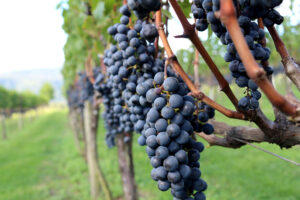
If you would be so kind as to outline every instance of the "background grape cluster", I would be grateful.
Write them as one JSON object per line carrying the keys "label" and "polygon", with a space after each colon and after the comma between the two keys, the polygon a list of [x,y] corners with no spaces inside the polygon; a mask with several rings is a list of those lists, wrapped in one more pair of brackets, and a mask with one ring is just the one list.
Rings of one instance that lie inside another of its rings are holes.
{"label": "background grape cluster", "polygon": [[[74,84],[69,88],[67,92],[68,100],[68,107],[71,108],[81,108],[81,110],[84,106],[84,102],[87,101],[93,102],[94,101],[94,97],[95,91],[93,85],[90,81],[90,79],[85,71],[84,71],[77,73],[77,79]],[[101,72],[99,67],[97,67],[93,69],[93,78],[96,78]]]}

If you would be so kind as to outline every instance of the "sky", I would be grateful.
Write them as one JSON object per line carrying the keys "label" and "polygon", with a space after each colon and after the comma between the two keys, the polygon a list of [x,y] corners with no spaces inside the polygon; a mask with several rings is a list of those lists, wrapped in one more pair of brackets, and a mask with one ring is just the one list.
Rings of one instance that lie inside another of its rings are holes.
{"label": "sky", "polygon": [[[56,5],[61,1],[59,0],[3,0],[0,3],[0,22],[1,26],[0,33],[0,74],[15,71],[24,70],[62,68],[64,60],[63,47],[66,41],[67,36],[62,29],[63,19],[61,15],[61,11],[56,9]],[[171,33],[169,38],[171,46],[175,52],[181,48],[187,48],[190,46],[190,42],[185,39],[175,39],[173,36],[182,34],[182,30],[177,18],[171,20],[169,29]],[[279,11],[284,15],[291,15],[288,7],[291,1],[285,0]],[[206,37],[205,33],[199,36],[205,39]]]}
{"label": "sky", "polygon": [[47,68],[61,68],[64,61],[63,47],[65,43],[67,36],[61,27],[63,23],[63,19],[61,15],[61,11],[56,9],[56,5],[61,1],[59,0],[0,0],[0,22],[1,26],[0,33],[0,74],[13,71],[38,69]]}

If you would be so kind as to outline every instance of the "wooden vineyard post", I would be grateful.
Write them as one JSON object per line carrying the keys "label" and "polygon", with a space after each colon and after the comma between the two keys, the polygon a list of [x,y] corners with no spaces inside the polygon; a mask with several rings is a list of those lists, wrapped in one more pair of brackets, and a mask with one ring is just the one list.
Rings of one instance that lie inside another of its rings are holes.
{"label": "wooden vineyard post", "polygon": [[17,110],[19,111],[18,122],[18,127],[21,131],[22,130],[24,126],[23,117],[22,109]]}
{"label": "wooden vineyard post", "polygon": [[86,162],[87,160],[87,150],[86,137],[84,125],[84,109],[82,108],[77,108],[76,111],[76,119],[77,127],[79,131],[79,140],[82,141],[83,145],[83,150],[85,157]]}
{"label": "wooden vineyard post", "polygon": [[76,147],[81,156],[85,159],[86,159],[84,149],[82,149],[80,142],[80,138],[79,134],[80,130],[78,127],[77,116],[76,117],[77,113],[76,110],[72,109],[70,109],[70,112],[69,116],[70,120],[68,121],[70,121],[70,125],[74,133],[74,139]]}
{"label": "wooden vineyard post", "polygon": [[130,137],[130,141],[126,142],[124,140],[126,134],[124,133],[117,136],[117,143],[118,153],[119,169],[122,177],[123,185],[123,189],[124,195],[126,200],[138,200],[138,196],[136,184],[134,177],[134,168],[132,152],[132,133],[128,134]]}
{"label": "wooden vineyard post", "polygon": [[75,112],[76,112],[76,120],[77,126],[79,130],[79,139],[85,143],[86,140],[85,139],[84,121],[84,117],[83,108],[77,108]]}
{"label": "wooden vineyard post", "polygon": [[89,171],[90,187],[92,199],[97,199],[99,196],[99,190],[101,186],[101,188],[104,194],[106,200],[112,200],[112,196],[107,183],[102,172],[100,168],[98,156],[97,140],[98,118],[98,108],[94,108],[91,102],[87,101],[84,104],[84,125],[86,142],[87,158],[88,167]]}
{"label": "wooden vineyard post", "polygon": [[2,137],[4,140],[7,139],[6,126],[6,118],[4,114],[2,114],[1,117],[2,131]]}

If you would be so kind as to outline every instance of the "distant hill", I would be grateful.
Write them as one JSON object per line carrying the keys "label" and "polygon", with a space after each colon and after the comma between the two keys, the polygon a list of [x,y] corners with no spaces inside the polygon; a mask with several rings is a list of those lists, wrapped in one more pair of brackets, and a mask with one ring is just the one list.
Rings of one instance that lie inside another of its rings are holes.
{"label": "distant hill", "polygon": [[30,70],[18,71],[0,74],[0,85],[4,87],[9,89],[13,89],[19,91],[29,90],[35,93],[38,93],[43,84],[43,83],[48,82],[54,87],[55,91],[55,97],[54,102],[64,101],[64,98],[62,94],[63,79],[61,74],[60,69],[33,69],[35,70]]}

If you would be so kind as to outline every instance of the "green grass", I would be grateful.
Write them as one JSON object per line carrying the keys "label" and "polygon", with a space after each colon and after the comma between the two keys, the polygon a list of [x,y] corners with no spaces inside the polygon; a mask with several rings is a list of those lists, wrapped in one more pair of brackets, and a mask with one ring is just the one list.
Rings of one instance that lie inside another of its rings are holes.
{"label": "green grass", "polygon": [[[42,115],[38,118],[26,124],[24,129],[16,134],[9,132],[9,140],[0,142],[0,200],[11,200],[56,199],[88,199],[88,188],[87,169],[83,161],[77,154],[73,142],[71,133],[67,127],[66,112],[57,112],[55,113]],[[9,131],[12,127],[8,127]]]}
{"label": "green grass", "polygon": [[[55,111],[42,114],[34,120],[27,119],[25,129],[17,130],[15,118],[8,123],[8,140],[0,142],[0,200],[85,200],[89,199],[89,189],[87,168],[83,160],[76,151],[72,134],[68,127],[66,111]],[[208,183],[207,199],[214,200],[230,200],[234,199],[245,200],[296,200],[300,199],[300,168],[289,163],[278,159],[251,147],[247,146],[236,150],[217,147],[207,148],[201,156],[201,168],[204,178]],[[141,200],[161,200],[172,199],[169,191],[164,193],[157,190],[156,183],[150,179],[151,166],[145,152],[145,148],[138,146],[135,138],[133,149],[136,177]],[[122,196],[121,180],[118,169],[117,153],[116,149],[108,149],[104,141],[105,133],[102,121],[100,121],[98,144],[101,167],[111,187],[114,197]],[[293,160],[300,162],[299,146],[288,150],[281,150],[278,146],[267,144],[259,144],[264,148]],[[255,125],[248,122],[239,122],[225,118],[221,114],[216,114],[217,119],[233,125]],[[263,96],[262,103],[263,110],[267,110],[268,117],[272,118],[271,107]],[[223,95],[218,93],[217,101],[222,102],[226,106],[231,107],[230,102],[224,100]]]}
{"label": "green grass", "polygon": [[[208,182],[209,188],[207,192],[208,199],[248,199],[263,200],[268,199],[277,200],[293,200],[300,199],[300,192],[299,188],[300,180],[300,167],[296,166],[267,154],[249,146],[245,146],[237,150],[218,147],[208,147],[202,155],[201,166],[204,179]],[[300,162],[299,145],[288,150],[282,149],[275,145],[263,143],[258,145],[270,151],[290,159]],[[234,126],[238,126],[242,125],[256,127],[254,123],[229,119],[217,112],[215,120],[225,122]],[[261,107],[263,111],[269,119],[275,119],[273,109],[266,96],[263,95],[260,101]],[[223,93],[218,91],[214,87],[216,101],[226,107],[234,110],[233,106]],[[285,95],[285,88],[286,84],[282,77],[278,76],[274,81],[277,89],[283,95]],[[230,85],[239,99],[244,95],[242,90],[233,85]],[[295,95],[300,99],[300,94],[294,86],[293,89]],[[206,88],[208,94],[211,88]]]}

